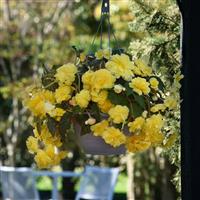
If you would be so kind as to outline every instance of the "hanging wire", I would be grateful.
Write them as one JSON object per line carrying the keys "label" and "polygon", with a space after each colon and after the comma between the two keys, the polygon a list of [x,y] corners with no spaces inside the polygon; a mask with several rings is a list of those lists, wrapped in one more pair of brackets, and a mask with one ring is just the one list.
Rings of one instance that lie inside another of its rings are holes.
{"label": "hanging wire", "polygon": [[98,27],[91,44],[90,47],[90,53],[91,51],[91,50],[94,45],[95,41],[97,37],[97,35],[99,32],[100,29],[100,49],[102,49],[103,43],[103,21],[107,20],[108,26],[108,47],[110,50],[111,39],[111,35],[112,35],[116,43],[119,50],[120,50],[119,42],[118,41],[114,33],[114,32],[111,27],[110,18],[110,4],[109,0],[102,0],[101,14],[100,18],[100,22]]}
{"label": "hanging wire", "polygon": [[93,39],[91,45],[90,46],[90,50],[93,46],[95,41],[100,28],[101,28],[102,24],[102,17],[99,24],[99,25]]}

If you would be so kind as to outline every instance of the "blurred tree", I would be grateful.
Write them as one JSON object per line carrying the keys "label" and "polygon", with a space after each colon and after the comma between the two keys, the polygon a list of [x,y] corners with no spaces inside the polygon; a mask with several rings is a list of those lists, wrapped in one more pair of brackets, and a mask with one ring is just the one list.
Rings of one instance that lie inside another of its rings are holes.
{"label": "blurred tree", "polygon": [[[131,0],[131,8],[134,19],[129,25],[130,29],[134,33],[134,38],[130,44],[130,51],[135,58],[143,58],[155,69],[162,79],[169,90],[171,95],[172,95],[177,99],[177,103],[180,103],[180,98],[179,94],[180,84],[177,82],[182,78],[180,74],[180,15],[178,7],[175,0],[162,0],[164,1],[156,0]],[[151,176],[157,178],[153,182],[150,180],[145,180],[146,184],[153,185],[155,189],[158,185],[163,186],[158,190],[160,194],[155,196],[150,196],[154,195],[151,186],[149,189],[151,190],[151,195],[143,198],[144,199],[173,199],[172,196],[167,196],[170,194],[169,190],[171,186],[166,187],[166,183],[169,183],[169,177],[174,171],[174,166],[170,165],[166,159],[163,160],[163,156],[156,154],[156,148],[154,153],[139,156],[137,159],[143,159],[139,162],[136,161],[136,176],[137,174],[137,170],[144,170],[144,166],[139,166],[141,163],[146,162],[154,155],[154,160],[166,167],[161,168],[156,165],[153,171],[149,171],[153,163],[146,169],[148,174],[157,173]],[[173,147],[171,148],[166,148],[165,155],[168,155],[169,159],[177,168],[173,181],[180,193],[180,104],[174,113],[169,112],[167,116],[168,129],[165,130],[169,136],[169,139],[166,147]],[[171,133],[176,133],[177,138],[175,137],[170,137]],[[173,81],[174,77],[176,81]],[[138,178],[142,178],[140,175]],[[137,190],[136,195],[137,197]]]}
{"label": "blurred tree", "polygon": [[[31,132],[31,127],[28,126],[29,114],[23,107],[20,100],[25,94],[24,88],[32,83],[36,83],[40,77],[44,66],[61,65],[67,61],[74,61],[74,53],[71,46],[75,45],[88,51],[91,47],[90,45],[97,29],[100,17],[100,10],[101,2],[97,0],[81,0],[68,1],[64,0],[44,1],[16,1],[2,0],[0,6],[0,99],[0,165],[27,166],[31,166],[33,161],[26,148],[25,141]],[[150,1],[146,4],[144,3],[148,1],[131,0],[132,6],[125,0],[121,1],[115,0],[111,0],[111,26],[117,38],[117,42],[112,38],[111,46],[118,45],[126,49],[133,38],[134,40],[129,47],[133,55],[137,57],[145,55],[154,67],[165,66],[165,77],[166,83],[170,83],[170,79],[179,67],[179,55],[178,50],[179,46],[179,16],[174,1]],[[121,157],[87,156],[78,150],[76,146],[69,146],[72,150],[68,158],[62,164],[63,169],[68,170],[73,170],[86,164],[106,166],[116,166],[120,164],[123,173],[127,174],[126,168],[128,169],[129,183],[134,179],[130,173],[135,167],[135,173],[134,182],[136,199],[148,200],[153,199],[161,199],[163,192],[163,187],[172,187],[166,184],[172,172],[168,170],[168,163],[161,154],[156,151],[152,151],[134,157],[134,167],[132,157]],[[179,164],[178,153],[178,149],[175,144],[169,154],[175,163]],[[70,179],[63,179],[63,186],[70,188],[73,192],[74,185],[74,181]],[[105,22],[103,32],[104,46],[107,47],[107,31]],[[95,49],[99,48],[99,38],[97,34],[97,39],[93,48]],[[172,121],[176,124],[171,123],[175,130],[179,130],[177,121]],[[73,199],[70,193],[64,194],[65,198]],[[164,6],[161,12],[157,7]],[[130,24],[130,33],[128,25],[128,21],[132,21]],[[177,111],[177,120],[179,115]],[[71,135],[73,141],[73,132]],[[172,18],[175,23],[171,22]],[[163,20],[163,13],[165,17]]]}
{"label": "blurred tree", "polygon": [[[38,79],[40,78],[43,70],[43,66],[50,67],[54,65],[61,65],[68,61],[73,61],[75,56],[71,46],[74,45],[84,48],[87,52],[97,29],[100,17],[97,11],[100,8],[101,2],[97,0],[71,1],[60,0],[48,1],[37,1],[33,0],[25,1],[16,1],[2,0],[0,4],[0,84],[0,165],[21,166],[31,166],[33,162],[32,158],[27,151],[25,141],[32,131],[27,121],[31,120],[27,111],[22,105],[21,100],[25,93],[25,88],[33,83],[37,84]],[[130,18],[126,18],[128,9],[127,1],[121,4],[113,2],[112,11],[113,28],[117,31],[116,36],[121,40],[120,44],[126,47],[130,40],[127,32],[128,28],[127,23]],[[69,157],[62,165],[65,170],[73,170],[78,166],[82,166],[86,163],[91,164],[112,165],[116,165],[119,161],[118,157],[110,159],[95,157],[87,157],[79,152],[75,146],[72,146],[72,151]],[[73,180],[69,180],[63,179],[63,185],[73,188],[74,184]],[[99,38],[97,35],[97,40],[94,45],[94,49],[99,47]],[[105,40],[107,36],[107,29],[103,30]],[[123,21],[121,21],[120,17],[123,17]]]}

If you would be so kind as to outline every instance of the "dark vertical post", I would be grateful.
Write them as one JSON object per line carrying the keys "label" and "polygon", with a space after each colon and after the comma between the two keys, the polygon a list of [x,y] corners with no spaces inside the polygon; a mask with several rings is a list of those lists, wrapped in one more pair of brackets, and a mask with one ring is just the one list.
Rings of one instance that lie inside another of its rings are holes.
{"label": "dark vertical post", "polygon": [[[182,80],[181,97],[184,100],[181,104],[181,152],[182,182],[182,200],[195,200],[199,199],[199,195],[200,189],[199,184],[200,176],[200,164],[199,160],[200,156],[200,104],[200,73],[198,73],[198,69],[200,69],[200,46],[199,42],[200,40],[199,17],[199,8],[198,1],[184,0],[178,0],[182,12],[183,18],[183,34],[182,65],[183,63],[182,72],[184,75],[184,79]],[[195,180],[198,181],[195,185]]]}

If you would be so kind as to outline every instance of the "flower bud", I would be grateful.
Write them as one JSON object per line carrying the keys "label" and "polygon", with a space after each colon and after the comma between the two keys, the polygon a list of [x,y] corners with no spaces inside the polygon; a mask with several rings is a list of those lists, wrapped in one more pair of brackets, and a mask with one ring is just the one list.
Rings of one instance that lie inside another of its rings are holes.
{"label": "flower bud", "polygon": [[86,122],[85,120],[85,124],[88,125],[92,125],[96,123],[96,119],[94,118],[89,118]]}
{"label": "flower bud", "polygon": [[74,98],[73,97],[70,101],[69,99],[69,104],[73,106],[76,106],[76,102]]}
{"label": "flower bud", "polygon": [[123,91],[125,91],[125,89],[122,85],[118,84],[114,86],[114,89],[115,93],[119,93],[118,94],[122,92]]}
{"label": "flower bud", "polygon": [[146,118],[148,113],[146,110],[144,112],[143,110],[142,117]]}
{"label": "flower bud", "polygon": [[158,98],[157,96],[153,96],[152,98],[155,102],[156,100],[157,102]]}

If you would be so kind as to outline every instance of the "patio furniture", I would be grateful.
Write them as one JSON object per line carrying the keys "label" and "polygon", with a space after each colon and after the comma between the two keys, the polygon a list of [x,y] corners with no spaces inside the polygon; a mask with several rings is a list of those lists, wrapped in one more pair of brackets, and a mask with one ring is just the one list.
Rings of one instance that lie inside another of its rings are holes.
{"label": "patio furniture", "polygon": [[113,196],[114,190],[119,172],[119,168],[104,168],[100,167],[86,166],[85,171],[82,176],[80,182],[80,187],[75,199],[78,200],[82,198],[84,199],[101,200],[112,200]]}
{"label": "patio furniture", "polygon": [[8,200],[39,200],[39,195],[35,185],[35,181],[32,170],[33,169],[24,167],[20,168],[9,167],[3,166],[5,167],[0,167],[0,179],[3,197],[3,199]]}
{"label": "patio furniture", "polygon": [[34,171],[33,169],[24,167],[18,168],[3,166],[4,167],[0,167],[0,180],[2,187],[3,199],[8,200],[39,200],[39,194],[36,188],[36,183],[35,178],[41,176],[48,176],[53,178],[52,200],[57,200],[59,199],[58,194],[58,185],[57,183],[58,177],[77,177],[81,176],[81,173],[76,173],[68,171],[63,172],[41,171]]}

